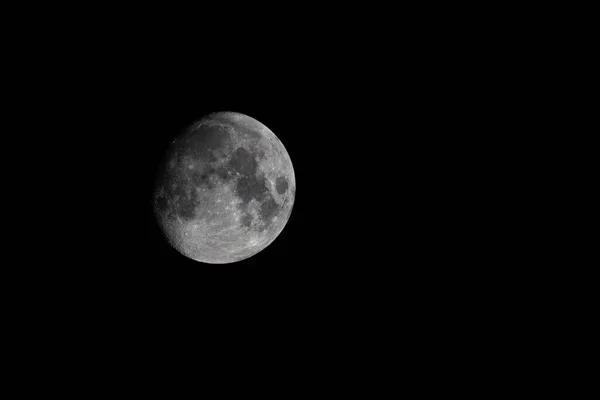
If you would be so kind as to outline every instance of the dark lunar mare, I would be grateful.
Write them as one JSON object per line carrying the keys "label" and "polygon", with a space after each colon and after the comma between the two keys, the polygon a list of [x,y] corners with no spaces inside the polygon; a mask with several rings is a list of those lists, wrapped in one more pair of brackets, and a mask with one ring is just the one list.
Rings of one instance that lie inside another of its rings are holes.
{"label": "dark lunar mare", "polygon": [[253,175],[256,171],[258,167],[258,163],[255,159],[253,155],[246,149],[242,147],[238,147],[233,153],[230,160],[229,165],[234,171],[242,175],[247,176]]}
{"label": "dark lunar mare", "polygon": [[242,225],[247,226],[245,227],[250,227],[253,219],[252,215],[251,215],[247,213],[242,216],[241,221]]}
{"label": "dark lunar mare", "polygon": [[240,175],[236,187],[236,192],[238,196],[243,202],[245,207],[253,198],[259,201],[263,199],[268,192],[268,188],[266,184],[266,180],[264,176],[257,176],[258,162],[254,157],[247,149],[240,147],[233,153],[229,163],[230,169]]}
{"label": "dark lunar mare", "polygon": [[226,182],[230,181],[233,177],[233,171],[226,169],[228,168],[222,167],[218,167],[215,172],[219,179],[220,179],[225,182]]}
{"label": "dark lunar mare", "polygon": [[236,193],[242,201],[245,207],[252,199],[256,199],[257,201],[261,201],[264,197],[267,192],[266,182],[264,177],[246,176],[241,176],[237,182],[236,189]]}
{"label": "dark lunar mare", "polygon": [[272,217],[276,214],[279,208],[278,204],[275,201],[272,197],[270,197],[264,201],[261,205],[261,215],[264,221],[270,221]]}
{"label": "dark lunar mare", "polygon": [[185,220],[192,220],[195,216],[195,208],[198,204],[198,198],[197,193],[192,186],[185,194],[178,199],[176,206],[177,212],[180,217]]}
{"label": "dark lunar mare", "polygon": [[197,171],[193,170],[188,172],[189,177],[190,175],[191,182],[193,186],[198,188],[205,187],[212,190],[215,186],[215,182],[211,180],[211,177],[217,172],[213,167],[209,167],[205,172],[201,173]]}
{"label": "dark lunar mare", "polygon": [[288,187],[288,183],[286,179],[283,177],[278,177],[275,184],[276,190],[280,195],[285,193],[286,192]]}
{"label": "dark lunar mare", "polygon": [[[279,209],[278,205],[270,195],[270,190],[265,177],[258,172],[258,161],[252,153],[244,148],[240,147],[233,153],[229,163],[229,167],[240,175],[236,185],[236,194],[242,201],[241,210],[246,213],[247,206],[253,198],[260,203],[260,214],[267,227],[270,225],[272,217],[276,215]],[[241,221],[244,226],[250,226],[251,219],[244,216]]]}

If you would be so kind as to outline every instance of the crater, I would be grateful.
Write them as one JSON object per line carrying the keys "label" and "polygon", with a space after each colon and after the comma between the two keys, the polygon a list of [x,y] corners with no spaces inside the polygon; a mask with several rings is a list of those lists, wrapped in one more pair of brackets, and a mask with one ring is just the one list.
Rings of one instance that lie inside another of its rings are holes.
{"label": "crater", "polygon": [[281,195],[285,193],[286,192],[288,188],[288,184],[287,180],[283,177],[278,177],[276,180],[275,186],[277,193]]}
{"label": "crater", "polygon": [[250,227],[253,219],[252,214],[251,216],[248,212],[241,217],[241,221],[242,225],[246,227]]}

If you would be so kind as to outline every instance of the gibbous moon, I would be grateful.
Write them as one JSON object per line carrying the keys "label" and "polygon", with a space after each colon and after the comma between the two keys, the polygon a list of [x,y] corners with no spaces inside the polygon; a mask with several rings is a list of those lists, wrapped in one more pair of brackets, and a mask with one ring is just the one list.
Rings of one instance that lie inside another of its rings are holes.
{"label": "gibbous moon", "polygon": [[242,114],[230,112],[221,112],[211,114],[192,124],[179,135],[167,151],[158,175],[154,197],[155,211],[160,225],[172,246],[187,257],[204,263],[217,264],[231,263],[251,257],[271,244],[283,230],[290,216],[294,202],[296,187],[295,176],[291,160],[284,146],[271,130],[257,120]]}

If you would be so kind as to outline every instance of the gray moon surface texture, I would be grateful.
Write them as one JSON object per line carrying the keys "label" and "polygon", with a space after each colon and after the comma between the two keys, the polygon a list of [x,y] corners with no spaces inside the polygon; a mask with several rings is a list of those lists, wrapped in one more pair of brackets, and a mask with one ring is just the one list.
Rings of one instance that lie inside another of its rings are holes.
{"label": "gray moon surface texture", "polygon": [[253,256],[271,244],[283,230],[291,214],[295,197],[296,185],[294,171],[290,157],[284,146],[271,130],[257,120],[243,114],[231,112],[218,112],[204,117],[187,128],[171,143],[158,174],[154,200],[155,212],[161,228],[172,246],[182,254],[194,260],[211,264],[224,264],[236,262]]}

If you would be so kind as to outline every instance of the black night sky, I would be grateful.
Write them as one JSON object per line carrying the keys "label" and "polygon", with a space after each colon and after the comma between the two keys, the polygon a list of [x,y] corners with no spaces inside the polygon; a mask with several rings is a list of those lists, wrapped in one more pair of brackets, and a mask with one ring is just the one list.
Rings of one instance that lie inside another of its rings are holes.
{"label": "black night sky", "polygon": [[[99,285],[119,285],[123,295],[153,299],[211,294],[241,301],[263,296],[280,300],[269,304],[285,308],[286,301],[316,303],[331,297],[358,299],[368,295],[385,296],[393,293],[386,289],[372,291],[374,287],[391,285],[398,274],[407,278],[422,272],[414,264],[423,262],[420,256],[437,257],[441,253],[422,252],[431,236],[442,233],[428,229],[438,208],[428,206],[438,198],[428,193],[434,180],[419,178],[431,170],[431,153],[437,151],[435,127],[445,115],[427,116],[433,105],[429,94],[436,84],[425,77],[418,60],[401,68],[402,74],[394,73],[393,55],[354,39],[332,49],[328,44],[312,48],[291,48],[266,47],[251,43],[241,47],[235,57],[211,58],[204,52],[187,53],[188,48],[175,46],[118,48],[121,64],[110,59],[94,66],[90,71],[105,71],[80,90],[97,96],[85,114],[99,132],[89,146],[102,162],[88,166],[106,183],[98,187],[95,195],[102,206],[95,208],[99,227],[94,233],[99,239],[90,240],[90,247],[101,245],[92,263]],[[268,126],[284,144],[294,165],[297,187],[294,208],[285,229],[270,246],[247,260],[227,265],[209,265],[190,260],[173,249],[162,235],[151,208],[155,173],[168,145],[180,131],[208,113],[230,110],[248,115]]]}
{"label": "black night sky", "polygon": [[[502,97],[512,78],[494,69],[498,52],[488,42],[471,44],[479,30],[452,37],[453,19],[446,26],[431,19],[429,8],[418,23],[412,14],[393,11],[375,12],[369,21],[361,4],[351,17],[336,7],[330,15],[311,9],[286,31],[287,19],[297,15],[295,9],[278,19],[278,25],[241,16],[241,22],[229,21],[229,11],[214,16],[202,10],[191,14],[194,23],[139,17],[138,13],[92,24],[85,19],[44,42],[46,31],[35,38],[36,47],[21,46],[35,58],[28,65],[31,90],[21,90],[22,97],[40,104],[49,117],[35,125],[24,119],[20,136],[39,131],[60,149],[55,151],[33,140],[25,148],[6,148],[27,162],[13,164],[7,174],[27,163],[35,168],[23,181],[36,188],[35,221],[27,226],[24,265],[7,264],[20,278],[4,281],[19,293],[8,300],[30,306],[28,311],[15,313],[37,325],[28,331],[49,337],[44,347],[63,350],[55,341],[80,342],[101,354],[114,354],[107,370],[112,371],[126,353],[143,362],[155,358],[155,349],[185,355],[201,351],[184,362],[192,375],[210,349],[230,368],[223,352],[250,353],[244,372],[255,369],[269,348],[274,355],[271,365],[278,369],[286,362],[320,372],[324,380],[332,375],[328,359],[358,371],[379,364],[396,382],[396,369],[387,367],[412,351],[422,363],[438,366],[422,352],[449,349],[462,353],[460,343],[496,330],[494,308],[527,286],[520,259],[509,252],[530,242],[505,231],[511,205],[520,205],[518,194],[511,198],[486,166],[504,168],[512,160],[493,157],[498,146],[519,147],[519,124],[507,128],[516,95]],[[296,179],[294,208],[284,230],[267,248],[244,261],[221,265],[204,264],[184,257],[166,241],[151,206],[156,173],[168,145],[185,128],[205,115],[221,111],[239,112],[262,122],[282,141],[292,161]],[[52,159],[44,164],[27,152],[33,146]],[[373,354],[382,357],[382,362],[356,362]],[[450,369],[463,354],[444,358]],[[56,206],[38,200],[39,196],[54,197]],[[30,253],[41,256],[41,262],[30,262]],[[49,250],[41,251],[38,242],[50,243]],[[388,356],[396,345],[402,354]],[[264,26],[264,35],[249,35]],[[36,186],[41,176],[48,187]],[[43,219],[50,212],[57,221]],[[517,132],[515,141],[505,132]],[[341,386],[350,387],[347,375]],[[203,19],[216,22],[213,29]]]}

